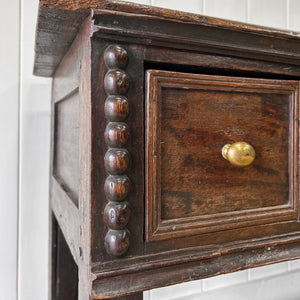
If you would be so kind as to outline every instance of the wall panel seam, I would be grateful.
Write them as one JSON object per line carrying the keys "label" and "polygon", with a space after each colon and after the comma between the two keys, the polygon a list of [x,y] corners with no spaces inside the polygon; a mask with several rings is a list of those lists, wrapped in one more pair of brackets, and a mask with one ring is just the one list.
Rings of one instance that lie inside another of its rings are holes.
{"label": "wall panel seam", "polygon": [[247,0],[246,3],[246,22],[249,22],[250,16],[249,18],[250,10],[250,0]]}
{"label": "wall panel seam", "polygon": [[18,118],[17,149],[17,191],[17,229],[16,244],[17,242],[16,257],[16,299],[21,299],[20,290],[20,232],[21,234],[20,226],[21,222],[20,221],[21,185],[21,138],[22,140],[21,133],[21,124],[22,92],[21,88],[22,76],[22,59],[21,61],[23,47],[22,42],[22,27],[23,23],[22,6],[22,0],[19,0],[19,9],[18,14],[19,20],[19,24],[18,47],[19,45],[18,54],[18,113],[17,120]]}
{"label": "wall panel seam", "polygon": [[286,0],[286,29],[289,29],[290,27],[290,18],[289,14],[290,10],[290,0]]}

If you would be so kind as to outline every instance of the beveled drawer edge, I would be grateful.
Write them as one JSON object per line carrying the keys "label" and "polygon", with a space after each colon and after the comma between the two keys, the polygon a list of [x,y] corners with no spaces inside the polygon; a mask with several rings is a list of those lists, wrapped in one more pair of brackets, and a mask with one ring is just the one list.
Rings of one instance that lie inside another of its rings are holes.
{"label": "beveled drawer edge", "polygon": [[[146,136],[146,203],[146,225],[145,234],[147,242],[163,240],[180,237],[222,230],[229,230],[235,228],[242,228],[253,225],[256,220],[256,224],[270,224],[286,220],[290,221],[299,219],[299,208],[298,189],[293,187],[298,186],[298,141],[297,137],[299,117],[298,104],[299,83],[296,81],[284,80],[285,86],[282,85],[283,80],[271,80],[251,78],[245,78],[221,76],[214,76],[214,80],[211,80],[211,76],[195,74],[155,70],[146,70],[146,128],[148,128]],[[292,159],[289,163],[289,188],[290,192],[288,205],[258,209],[251,211],[241,211],[233,214],[236,217],[228,218],[229,213],[225,213],[215,221],[216,216],[206,215],[199,217],[187,218],[179,224],[177,220],[165,221],[161,219],[161,211],[159,195],[160,195],[160,172],[157,168],[160,166],[159,157],[159,141],[156,140],[159,135],[158,131],[160,127],[159,123],[159,107],[158,100],[162,87],[173,87],[177,88],[181,86],[197,89],[207,89],[207,82],[218,85],[223,90],[234,87],[243,89],[243,91],[253,91],[266,92],[271,90],[280,93],[291,95],[290,108],[291,113],[289,122],[290,126],[290,134],[293,138],[293,142],[289,142],[289,155]],[[213,222],[204,222],[209,218],[214,218]],[[219,222],[223,226],[217,227]],[[234,218],[238,219],[237,223]]]}

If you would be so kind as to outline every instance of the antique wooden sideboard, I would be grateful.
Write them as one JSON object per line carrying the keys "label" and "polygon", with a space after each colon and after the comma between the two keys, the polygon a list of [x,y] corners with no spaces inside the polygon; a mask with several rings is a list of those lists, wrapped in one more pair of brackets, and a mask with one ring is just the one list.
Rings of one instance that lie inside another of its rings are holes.
{"label": "antique wooden sideboard", "polygon": [[39,76],[53,76],[52,114],[51,208],[53,212],[52,259],[52,299],[142,299],[142,291],[149,289],[291,259],[300,258],[299,189],[299,127],[300,33],[287,32],[216,19],[203,16],[116,1],[73,1],[41,0],[38,17],[34,73]]}

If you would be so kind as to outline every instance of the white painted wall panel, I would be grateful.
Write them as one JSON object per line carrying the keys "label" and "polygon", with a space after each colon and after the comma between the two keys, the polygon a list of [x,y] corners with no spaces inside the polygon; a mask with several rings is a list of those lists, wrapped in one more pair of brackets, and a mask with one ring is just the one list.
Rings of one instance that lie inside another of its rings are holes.
{"label": "white painted wall panel", "polygon": [[37,15],[38,0],[22,0],[21,19],[21,79],[20,134],[20,194],[19,209],[20,213],[19,226],[19,300],[46,300],[48,296],[48,273],[49,215],[49,189],[48,185],[49,179],[50,115],[51,79],[32,76],[34,56],[35,26]]}
{"label": "white painted wall panel", "polygon": [[269,277],[277,275],[283,273],[287,272],[289,268],[288,267],[288,262],[283,262],[281,263],[273,264],[261,267],[254,268],[249,270],[249,279],[253,280],[262,279],[266,277]]}
{"label": "white painted wall panel", "polygon": [[203,13],[203,14],[216,17],[233,20],[240,21],[244,21],[244,23],[247,19],[247,11],[248,5],[247,0],[223,0],[221,3],[220,0],[210,0],[204,2]]}
{"label": "white painted wall panel", "polygon": [[166,0],[152,0],[152,5],[158,6],[161,7],[189,12],[198,14],[202,13],[203,1],[201,0],[186,0],[182,1]]}
{"label": "white painted wall panel", "polygon": [[[184,298],[184,299],[190,296],[191,295],[200,294],[202,291],[202,281],[200,280],[194,280],[196,281],[185,282],[187,283],[176,284],[171,286],[160,288],[154,289],[148,292],[149,296],[148,295],[149,299],[156,299],[171,300],[175,298]],[[145,296],[143,297],[147,299]]]}
{"label": "white painted wall panel", "polygon": [[300,272],[300,261],[299,259],[297,260],[293,260],[288,262],[288,269],[291,270],[299,270]]}
{"label": "white painted wall panel", "polygon": [[0,299],[11,300],[16,300],[17,272],[17,230],[18,226],[17,222],[18,214],[18,112],[19,76],[19,1],[15,0],[8,1],[0,1],[0,34],[1,38],[0,51],[0,150],[0,203],[1,207],[0,214]]}
{"label": "white painted wall panel", "polygon": [[183,297],[177,298],[175,297],[171,300],[216,300],[220,299],[225,300],[300,300],[299,294],[300,294],[299,284],[300,272],[297,272],[288,272],[284,273],[279,276],[267,276],[259,280],[250,281],[246,283],[235,285],[230,285],[220,289],[211,290],[211,291],[200,294],[189,295],[188,297]]}
{"label": "white painted wall panel", "polygon": [[248,12],[249,16],[248,22],[250,23],[279,28],[286,29],[287,21],[287,0],[249,0]]}
{"label": "white painted wall panel", "polygon": [[245,270],[244,271],[229,273],[231,274],[226,274],[208,278],[202,280],[203,282],[203,291],[208,291],[232,285],[237,285],[248,281],[248,272],[249,271]]}
{"label": "white painted wall panel", "polygon": [[151,0],[133,0],[135,1],[130,1],[135,3],[142,4],[151,5]]}
{"label": "white painted wall panel", "polygon": [[298,0],[289,0],[288,3],[289,5],[287,9],[288,9],[288,20],[287,24],[289,30],[290,29],[297,31],[300,31],[300,1]]}

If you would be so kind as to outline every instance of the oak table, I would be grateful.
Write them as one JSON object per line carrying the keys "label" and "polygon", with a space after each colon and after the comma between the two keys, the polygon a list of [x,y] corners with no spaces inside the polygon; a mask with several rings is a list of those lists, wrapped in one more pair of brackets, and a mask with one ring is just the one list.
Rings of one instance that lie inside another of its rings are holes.
{"label": "oak table", "polygon": [[117,1],[73,1],[41,0],[37,27],[34,74],[53,77],[52,102],[51,208],[53,212],[52,245],[52,299],[142,299],[142,291],[149,289],[292,259],[300,258],[299,187],[299,110],[300,34],[233,22],[192,14]]}

